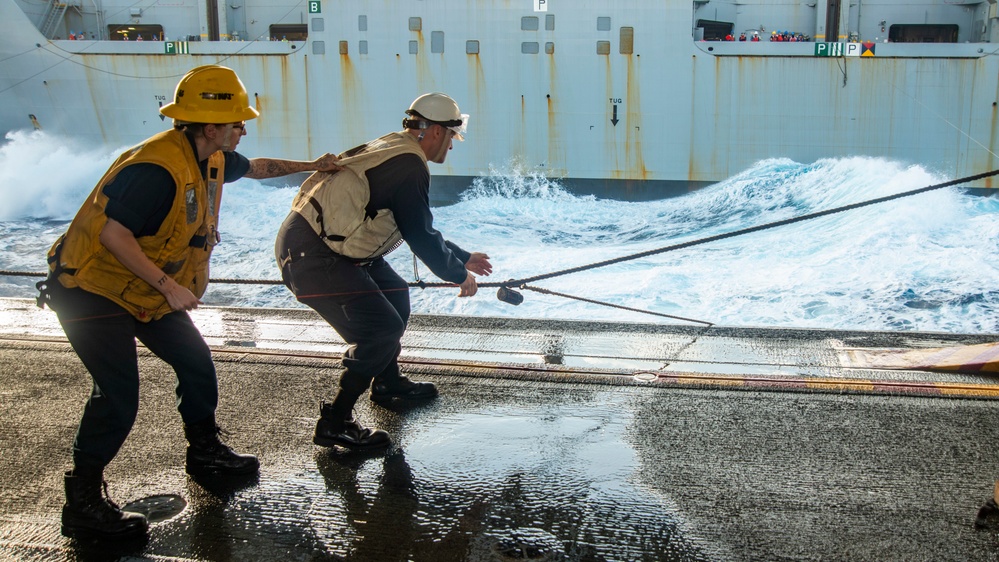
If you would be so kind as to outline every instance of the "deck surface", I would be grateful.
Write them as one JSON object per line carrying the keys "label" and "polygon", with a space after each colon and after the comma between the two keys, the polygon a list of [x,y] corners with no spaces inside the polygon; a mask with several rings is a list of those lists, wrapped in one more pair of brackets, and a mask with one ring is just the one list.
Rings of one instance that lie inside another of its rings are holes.
{"label": "deck surface", "polygon": [[203,308],[193,316],[214,350],[222,395],[218,417],[235,449],[260,455],[260,477],[244,483],[192,479],[183,472],[185,442],[174,404],[174,376],[166,365],[142,349],[142,406],[132,434],[106,474],[114,500],[158,508],[148,544],[98,545],[74,542],[59,535],[63,472],[70,463],[70,446],[90,379],[63,337],[52,312],[35,309],[32,301],[3,298],[0,302],[0,449],[0,557],[21,560],[760,560],[809,559],[866,560],[994,560],[999,558],[999,527],[977,531],[971,523],[999,475],[999,400],[995,400],[996,376],[856,367],[843,350],[907,350],[989,342],[989,336],[730,329],[428,317],[416,317],[404,341],[404,372],[438,384],[442,395],[432,403],[379,407],[362,398],[354,415],[391,433],[396,444],[386,453],[359,455],[310,443],[320,402],[333,394],[343,343],[309,311]]}

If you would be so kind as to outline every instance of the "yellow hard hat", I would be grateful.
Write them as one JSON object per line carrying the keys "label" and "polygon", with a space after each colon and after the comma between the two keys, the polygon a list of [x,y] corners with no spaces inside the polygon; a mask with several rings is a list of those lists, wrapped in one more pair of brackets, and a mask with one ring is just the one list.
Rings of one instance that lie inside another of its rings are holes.
{"label": "yellow hard hat", "polygon": [[191,123],[206,123],[215,124],[239,122],[253,119],[259,116],[259,112],[250,106],[247,92],[243,84],[232,69],[216,65],[208,65],[195,68],[186,74],[179,82],[176,88],[173,102],[160,108],[162,114],[176,120]]}
{"label": "yellow hard hat", "polygon": [[[422,95],[415,99],[405,113],[417,119],[421,118],[427,121],[438,124],[453,131],[456,139],[463,140],[463,136],[467,129],[469,115],[461,113],[458,104],[448,95],[441,93],[429,93]],[[413,120],[404,120],[404,126],[409,126],[407,123]]]}

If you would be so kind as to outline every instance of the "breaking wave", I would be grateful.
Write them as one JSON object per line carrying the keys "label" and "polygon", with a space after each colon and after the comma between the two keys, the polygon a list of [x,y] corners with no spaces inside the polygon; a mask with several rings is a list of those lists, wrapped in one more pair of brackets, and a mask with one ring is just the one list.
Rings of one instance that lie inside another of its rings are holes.
{"label": "breaking wave", "polygon": [[[999,198],[974,196],[954,187],[746,235],[540,281],[538,287],[633,308],[703,320],[721,325],[988,333],[999,333]],[[800,163],[784,159],[765,160],[724,181],[681,197],[638,203],[572,195],[571,186],[512,163],[487,171],[469,187],[459,203],[435,209],[435,227],[466,250],[488,252],[495,267],[491,281],[525,278],[617,258],[935,184],[947,179],[926,169],[881,159],[856,157]],[[7,243],[0,250],[0,269],[43,271],[46,251],[120,150],[93,150],[36,132],[11,134],[0,148],[0,234]],[[223,239],[213,258],[213,278],[278,279],[272,248],[275,232],[289,209],[296,185],[277,189],[246,178],[226,187],[221,220]],[[457,299],[455,289],[413,289],[413,313],[659,322],[673,322],[660,318],[532,292],[516,307],[500,302],[486,288],[472,299]],[[282,285],[212,285],[205,300],[214,305],[300,307]],[[33,297],[33,278],[0,277],[0,297]],[[415,280],[413,257],[404,245],[388,259],[406,279]],[[421,263],[416,266],[421,278],[437,281]]]}

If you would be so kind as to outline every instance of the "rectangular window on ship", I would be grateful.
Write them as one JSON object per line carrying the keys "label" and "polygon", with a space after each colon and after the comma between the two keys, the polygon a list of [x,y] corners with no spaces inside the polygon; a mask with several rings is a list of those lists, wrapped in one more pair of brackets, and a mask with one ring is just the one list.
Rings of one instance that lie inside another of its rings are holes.
{"label": "rectangular window on ship", "polygon": [[163,29],[161,25],[147,24],[136,24],[108,24],[108,39],[115,41],[149,41],[164,40]]}
{"label": "rectangular window on ship", "polygon": [[307,24],[273,24],[269,26],[270,38],[273,41],[305,41],[308,37],[308,28]]}

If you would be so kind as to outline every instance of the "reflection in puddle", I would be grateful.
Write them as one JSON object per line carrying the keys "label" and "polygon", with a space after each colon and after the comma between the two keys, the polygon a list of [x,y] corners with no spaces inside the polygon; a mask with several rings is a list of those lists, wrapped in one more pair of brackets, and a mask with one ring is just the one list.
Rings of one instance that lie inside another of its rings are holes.
{"label": "reflection in puddle", "polygon": [[262,475],[258,484],[225,497],[194,497],[170,540],[190,542],[197,554],[212,542],[225,542],[227,559],[262,560],[276,556],[321,559],[331,556],[362,560],[592,560],[616,559],[695,560],[709,558],[686,532],[674,508],[660,496],[634,483],[638,460],[625,438],[632,421],[626,394],[595,392],[554,403],[549,395],[532,404],[504,404],[499,396],[490,406],[465,412],[410,412],[401,418],[401,427],[393,430],[399,444],[385,455],[353,453],[338,449],[315,449],[303,466],[269,467],[278,474]]}

